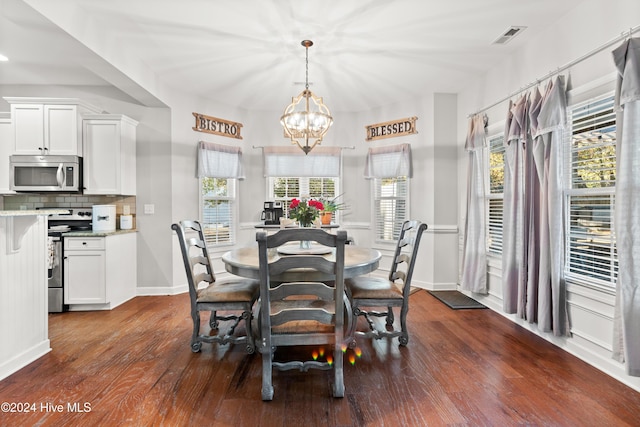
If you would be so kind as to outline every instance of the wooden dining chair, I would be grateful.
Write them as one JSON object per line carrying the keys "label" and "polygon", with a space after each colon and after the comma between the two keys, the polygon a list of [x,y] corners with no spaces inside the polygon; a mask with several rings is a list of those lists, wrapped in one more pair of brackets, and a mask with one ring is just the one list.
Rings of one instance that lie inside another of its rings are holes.
{"label": "wooden dining chair", "polygon": [[[409,305],[410,286],[422,233],[427,229],[427,225],[419,221],[414,220],[403,223],[397,243],[390,271],[387,279],[377,277],[361,276],[345,280],[346,290],[350,300],[354,317],[349,335],[352,339],[350,346],[355,346],[355,336],[371,337],[377,339],[398,337],[400,345],[404,346],[408,344],[409,338],[406,321]],[[357,331],[358,316],[364,317],[368,324],[368,331]],[[394,329],[394,307],[400,307],[400,330]],[[371,317],[386,317],[386,329],[377,327]],[[386,311],[374,311],[369,308],[386,307]]]}
{"label": "wooden dining chair", "polygon": [[[188,284],[191,307],[191,315],[193,322],[193,329],[191,341],[191,348],[193,352],[200,352],[202,342],[224,344],[230,343],[237,344],[245,344],[247,353],[253,353],[255,349],[254,339],[251,328],[252,307],[258,297],[259,291],[259,281],[250,279],[234,278],[216,280],[211,264],[205,241],[204,233],[201,224],[197,221],[186,220],[172,224],[171,228],[176,232],[180,245]],[[218,329],[221,321],[225,322],[232,321],[227,331],[213,336],[200,334],[200,314],[203,310],[210,312],[209,322],[211,329]],[[246,335],[235,337],[234,333],[241,320],[245,321]],[[186,237],[187,232],[195,232],[197,237]],[[219,315],[218,311],[236,312],[232,314]]]}
{"label": "wooden dining chair", "polygon": [[[344,262],[346,232],[341,230],[332,235],[321,229],[282,229],[269,237],[265,231],[257,233],[259,253],[260,295],[260,314],[258,320],[261,336],[259,350],[262,354],[262,400],[272,400],[274,393],[272,378],[273,370],[288,370],[297,369],[304,373],[310,369],[334,370],[333,397],[344,397],[343,362],[343,348],[346,348],[344,324],[346,307],[347,316],[351,316],[348,300],[344,291]],[[277,347],[305,346],[310,352],[298,351],[287,353],[284,361],[275,361],[273,356]],[[297,255],[294,247],[284,244],[299,241],[316,241],[309,249],[300,249]],[[328,346],[325,356],[314,359],[313,350],[317,350]],[[278,255],[277,249],[286,247],[291,255]],[[325,258],[324,252],[334,252],[334,259]],[[299,356],[294,358],[291,353]]]}

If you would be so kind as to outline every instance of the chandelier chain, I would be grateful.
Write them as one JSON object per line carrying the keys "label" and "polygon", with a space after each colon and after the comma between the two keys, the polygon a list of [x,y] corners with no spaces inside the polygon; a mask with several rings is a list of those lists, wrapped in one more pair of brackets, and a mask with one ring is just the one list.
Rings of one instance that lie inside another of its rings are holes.
{"label": "chandelier chain", "polygon": [[306,68],[305,85],[305,89],[309,90],[308,75],[308,71],[309,67],[308,60],[308,51],[309,47],[307,46],[305,46],[306,56]]}

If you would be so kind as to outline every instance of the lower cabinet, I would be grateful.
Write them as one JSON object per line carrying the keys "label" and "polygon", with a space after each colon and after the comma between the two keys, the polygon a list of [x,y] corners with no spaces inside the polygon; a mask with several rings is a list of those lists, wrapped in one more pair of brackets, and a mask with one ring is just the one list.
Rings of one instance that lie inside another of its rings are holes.
{"label": "lower cabinet", "polygon": [[136,293],[136,233],[124,233],[97,237],[64,237],[64,303],[68,305],[70,310],[92,310],[111,309],[134,297]]}

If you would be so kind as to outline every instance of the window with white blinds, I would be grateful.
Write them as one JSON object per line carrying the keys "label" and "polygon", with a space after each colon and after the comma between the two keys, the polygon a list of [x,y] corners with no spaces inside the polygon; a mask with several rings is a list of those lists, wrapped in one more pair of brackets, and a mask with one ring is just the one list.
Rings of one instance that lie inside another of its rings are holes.
{"label": "window with white blinds", "polygon": [[203,177],[201,180],[201,223],[205,235],[205,239],[208,246],[235,244],[235,222],[236,193],[235,189],[236,179]]}
{"label": "window with white blinds", "polygon": [[286,217],[288,217],[288,209],[291,199],[296,198],[332,199],[338,196],[339,178],[335,177],[269,177],[268,181],[269,189],[269,201],[282,201]]}
{"label": "window with white blinds", "polygon": [[505,156],[504,135],[497,135],[489,138],[489,156],[488,161],[489,165],[488,169],[489,175],[489,190],[487,193],[487,216],[488,220],[487,239],[487,249],[489,254],[498,255],[502,255],[503,231],[503,201]]}
{"label": "window with white blinds", "polygon": [[408,213],[408,209],[409,181],[407,177],[397,177],[395,178],[376,178],[373,180],[374,188],[374,212],[375,236],[377,241],[397,241],[400,233],[403,222],[407,219]]}
{"label": "window with white blinds", "polygon": [[618,267],[614,223],[616,168],[616,119],[613,93],[569,108],[570,131],[567,146],[567,175],[570,180],[566,196],[567,215],[566,250],[566,277],[578,282],[609,287],[615,287]]}

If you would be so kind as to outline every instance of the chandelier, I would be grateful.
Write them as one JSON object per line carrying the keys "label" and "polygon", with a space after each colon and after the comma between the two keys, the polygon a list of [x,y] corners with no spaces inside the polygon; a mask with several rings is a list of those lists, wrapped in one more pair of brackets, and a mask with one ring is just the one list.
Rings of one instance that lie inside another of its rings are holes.
{"label": "chandelier", "polygon": [[308,48],[312,46],[313,42],[309,40],[303,40],[300,44],[306,48],[306,66],[305,89],[297,96],[292,98],[292,103],[286,107],[280,121],[284,129],[286,136],[290,138],[292,143],[298,145],[307,155],[316,145],[321,143],[330,126],[332,125],[333,119],[329,110],[324,104],[321,97],[316,96],[309,90],[308,73]]}

